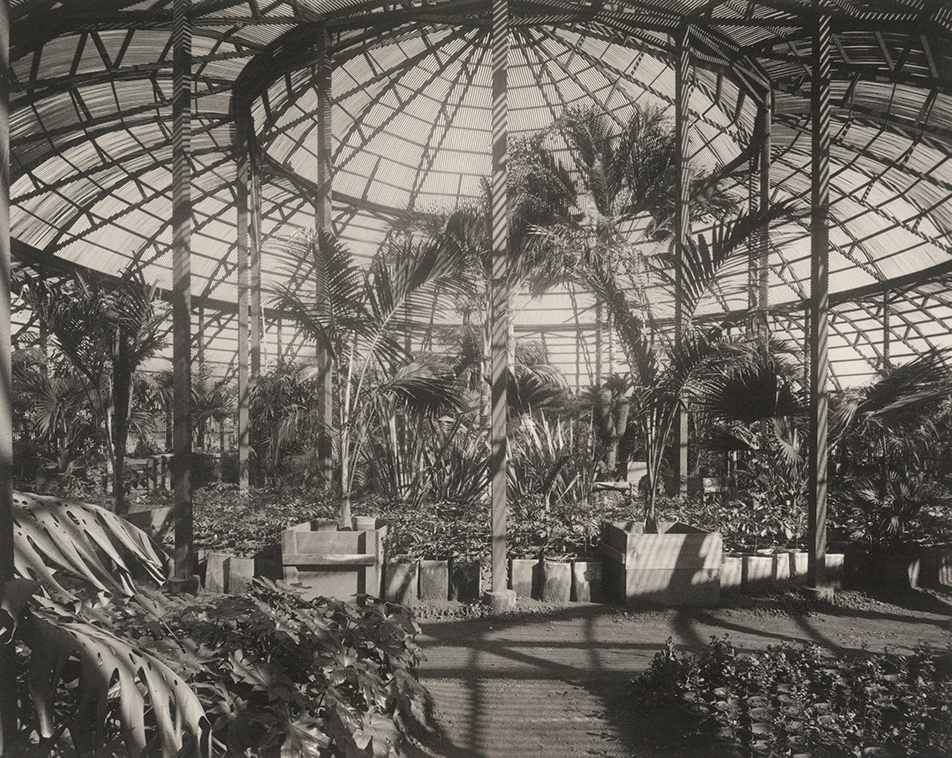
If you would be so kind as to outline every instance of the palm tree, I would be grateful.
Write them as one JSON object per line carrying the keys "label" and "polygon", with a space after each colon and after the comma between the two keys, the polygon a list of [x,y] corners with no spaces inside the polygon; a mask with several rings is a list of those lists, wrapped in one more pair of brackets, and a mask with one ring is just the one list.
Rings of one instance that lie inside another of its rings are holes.
{"label": "palm tree", "polygon": [[157,307],[156,288],[146,284],[140,265],[134,263],[114,282],[90,281],[78,273],[59,281],[30,276],[24,269],[19,272],[15,283],[21,296],[56,339],[59,350],[68,358],[81,381],[90,406],[99,417],[100,427],[112,474],[116,513],[124,513],[126,508],[123,478],[123,467],[129,424],[133,378],[137,368],[164,345],[160,330],[165,313]]}
{"label": "palm tree", "polygon": [[[635,107],[628,121],[619,130],[605,114],[592,109],[572,109],[551,128],[568,146],[574,173],[546,148],[547,133],[529,139],[515,152],[517,207],[549,208],[549,218],[529,228],[527,258],[549,261],[549,267],[594,293],[612,317],[634,375],[634,421],[639,424],[648,462],[648,520],[653,521],[662,460],[675,416],[703,377],[723,360],[719,331],[704,333],[690,327],[695,311],[716,280],[746,264],[746,240],[772,219],[790,215],[785,205],[751,215],[738,212],[735,200],[723,188],[722,177],[694,171],[689,186],[692,218],[710,221],[711,231],[691,240],[681,256],[658,251],[658,241],[669,237],[675,208],[677,159],[675,136],[660,110]],[[665,361],[658,346],[653,314],[645,291],[651,276],[680,300],[687,323],[681,341],[670,345]]]}
{"label": "palm tree", "polygon": [[[325,433],[333,435],[340,465],[341,505],[337,515],[342,526],[350,524],[351,501],[356,472],[374,429],[390,424],[398,408],[435,415],[462,408],[461,396],[452,376],[434,375],[431,366],[412,362],[405,340],[411,329],[440,304],[436,292],[449,296],[460,293],[464,251],[445,235],[426,242],[399,239],[381,248],[368,269],[362,272],[343,243],[324,231],[313,234],[301,234],[286,241],[283,249],[290,258],[303,263],[304,273],[295,279],[316,284],[310,291],[289,281],[273,291],[273,302],[294,320],[304,334],[330,355],[334,374],[336,425]],[[328,293],[324,298],[315,297],[318,291]]]}
{"label": "palm tree", "polygon": [[35,351],[27,349],[16,351],[13,356],[12,374],[15,403],[23,423],[30,431],[30,437],[45,453],[46,459],[54,463],[59,474],[68,473],[84,450],[97,435],[92,413],[81,379],[68,363],[61,361],[38,360]]}

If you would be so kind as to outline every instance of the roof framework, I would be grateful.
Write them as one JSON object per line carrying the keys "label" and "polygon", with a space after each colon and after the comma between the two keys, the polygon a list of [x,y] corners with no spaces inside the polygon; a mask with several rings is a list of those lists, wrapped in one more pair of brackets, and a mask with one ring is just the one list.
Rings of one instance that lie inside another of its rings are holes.
{"label": "roof framework", "polygon": [[[330,31],[333,60],[334,226],[358,255],[369,256],[406,209],[448,209],[474,198],[490,169],[489,3],[454,0],[361,3],[354,0],[192,0],[192,302],[204,310],[203,359],[214,368],[233,367],[237,350],[236,126],[241,118],[251,124],[261,151],[262,183],[263,286],[285,267],[274,241],[299,228],[313,228],[317,186],[316,59],[320,29]],[[884,345],[895,362],[952,340],[952,12],[940,0],[833,0],[825,5],[833,31],[830,266],[832,378],[840,386],[862,381],[883,362]],[[12,0],[11,193],[14,257],[51,271],[70,264],[106,273],[120,271],[133,257],[147,262],[147,276],[171,289],[172,0]],[[675,39],[683,24],[691,24],[694,88],[690,103],[691,148],[696,161],[710,170],[742,160],[754,140],[758,111],[767,91],[773,92],[770,197],[810,204],[812,5],[806,0],[514,0],[509,65],[509,128],[516,136],[544,129],[570,105],[595,105],[620,122],[634,103],[658,104],[673,113]],[[523,303],[516,331],[545,342],[555,363],[582,383],[594,371],[595,313],[590,296],[565,290]],[[810,231],[806,220],[776,226],[769,238],[769,299],[774,330],[804,344],[804,308],[809,295]],[[740,318],[747,310],[746,271],[725,279],[702,309],[702,319]],[[265,313],[265,358],[301,349],[293,332],[273,313]],[[661,322],[673,315],[673,305],[660,290],[652,295]]]}

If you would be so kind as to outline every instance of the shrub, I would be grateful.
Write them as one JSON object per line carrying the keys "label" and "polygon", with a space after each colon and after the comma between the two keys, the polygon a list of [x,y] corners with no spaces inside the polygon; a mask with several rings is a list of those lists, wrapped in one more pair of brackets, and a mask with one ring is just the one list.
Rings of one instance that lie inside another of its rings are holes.
{"label": "shrub", "polygon": [[[215,754],[252,756],[317,755],[360,757],[400,755],[400,744],[411,730],[421,729],[427,723],[428,696],[414,673],[421,656],[413,638],[418,630],[407,610],[374,602],[362,606],[323,599],[308,602],[264,580],[256,580],[247,595],[172,596],[158,590],[141,590],[135,598],[116,599],[70,611],[60,607],[55,613],[62,621],[119,642],[126,653],[175,673],[178,687],[195,693],[208,721]],[[107,718],[103,743],[109,747],[100,755],[124,754],[118,721]],[[145,745],[163,725],[148,706],[145,710]],[[74,674],[65,673],[57,701],[69,703],[75,688]],[[109,693],[108,709],[118,714],[121,693]]]}
{"label": "shrub", "polygon": [[798,647],[786,644],[755,653],[742,654],[726,639],[714,639],[697,655],[680,654],[670,641],[633,685],[634,699],[639,706],[677,702],[685,705],[697,718],[697,738],[722,742],[744,755],[784,756],[808,752],[817,758],[863,754],[866,748],[877,748],[880,754],[894,756],[943,756],[952,754],[952,656],[920,648],[908,656],[892,653],[826,657],[817,646]]}

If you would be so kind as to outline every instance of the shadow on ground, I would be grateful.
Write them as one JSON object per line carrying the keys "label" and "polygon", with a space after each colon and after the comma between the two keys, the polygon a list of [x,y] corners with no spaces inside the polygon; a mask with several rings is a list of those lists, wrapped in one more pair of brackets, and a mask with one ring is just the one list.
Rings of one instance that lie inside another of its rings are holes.
{"label": "shadow on ground", "polygon": [[836,654],[867,649],[910,649],[920,644],[936,647],[952,646],[952,594],[922,592],[884,599],[843,592],[832,607],[790,593],[769,597],[728,596],[726,605],[716,608],[687,608],[617,607],[589,604],[553,607],[527,601],[520,612],[507,616],[424,623],[422,680],[433,694],[438,731],[421,749],[421,754],[475,758],[530,758],[534,756],[644,756],[648,758],[683,758],[710,754],[711,747],[690,740],[691,722],[685,714],[671,708],[636,713],[628,696],[630,683],[670,638],[684,649],[698,649],[712,638],[728,635],[737,648],[755,650],[783,642],[816,644]]}

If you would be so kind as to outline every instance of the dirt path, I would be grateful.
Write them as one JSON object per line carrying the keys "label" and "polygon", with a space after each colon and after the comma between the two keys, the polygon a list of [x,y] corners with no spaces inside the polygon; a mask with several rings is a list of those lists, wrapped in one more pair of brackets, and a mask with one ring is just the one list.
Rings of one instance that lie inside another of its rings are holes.
{"label": "dirt path", "polygon": [[512,617],[423,622],[422,643],[427,659],[422,668],[422,680],[433,695],[440,733],[425,752],[430,755],[494,758],[593,756],[668,758],[711,754],[687,747],[681,737],[688,727],[679,713],[633,714],[626,696],[631,677],[643,670],[669,637],[682,646],[699,649],[713,636],[729,635],[736,647],[753,650],[786,641],[817,644],[833,652],[892,649],[909,651],[918,644],[944,648],[952,646],[952,597],[921,593],[896,602],[882,602],[846,592],[833,607],[812,604],[793,595],[756,599],[737,596],[728,608],[631,610],[579,603],[559,608],[532,603],[521,606],[523,612]]}

